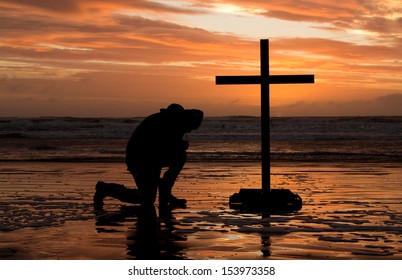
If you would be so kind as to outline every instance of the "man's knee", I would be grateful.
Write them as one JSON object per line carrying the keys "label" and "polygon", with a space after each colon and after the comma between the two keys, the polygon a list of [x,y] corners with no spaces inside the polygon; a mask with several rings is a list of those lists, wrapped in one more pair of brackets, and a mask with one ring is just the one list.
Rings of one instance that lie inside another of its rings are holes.
{"label": "man's knee", "polygon": [[129,170],[133,177],[141,196],[141,204],[146,205],[153,205],[156,199],[158,185],[159,185],[160,176],[161,168],[154,166],[148,167],[134,167],[129,169]]}
{"label": "man's knee", "polygon": [[174,159],[171,162],[169,167],[180,167],[180,170],[183,167],[187,160],[187,152],[185,151],[181,153],[178,153]]}

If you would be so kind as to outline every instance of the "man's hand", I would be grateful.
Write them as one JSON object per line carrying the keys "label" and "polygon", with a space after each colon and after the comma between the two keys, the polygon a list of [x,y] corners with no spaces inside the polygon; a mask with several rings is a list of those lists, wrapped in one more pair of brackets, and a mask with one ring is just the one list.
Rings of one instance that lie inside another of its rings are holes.
{"label": "man's hand", "polygon": [[187,150],[189,147],[189,142],[185,140],[182,140],[182,148],[183,150]]}

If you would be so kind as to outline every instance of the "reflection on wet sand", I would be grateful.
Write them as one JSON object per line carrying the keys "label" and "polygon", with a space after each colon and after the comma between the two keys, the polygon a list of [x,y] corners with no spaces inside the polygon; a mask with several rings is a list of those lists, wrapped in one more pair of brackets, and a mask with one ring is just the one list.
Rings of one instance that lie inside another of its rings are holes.
{"label": "reflection on wet sand", "polygon": [[231,209],[228,204],[228,197],[241,188],[254,188],[260,185],[260,165],[253,163],[188,163],[177,183],[176,195],[188,199],[187,208],[162,211],[157,207],[143,216],[139,207],[125,205],[114,199],[106,200],[103,211],[94,210],[92,199],[96,182],[100,179],[105,179],[132,187],[132,179],[119,164],[35,163],[7,163],[0,167],[1,176],[0,185],[0,259],[7,259],[402,259],[402,198],[400,189],[402,180],[401,166],[396,164],[318,163],[278,163],[272,166],[272,183],[277,188],[288,188],[297,193],[303,198],[303,209],[296,213],[265,216],[254,213],[244,213]]}
{"label": "reflection on wet sand", "polygon": [[145,208],[138,206],[122,206],[120,212],[109,213],[103,210],[96,210],[96,229],[98,233],[109,232],[123,223],[131,223],[127,231],[127,259],[134,259],[152,260],[161,259],[182,259],[186,257],[184,252],[186,237],[175,232],[175,219],[172,214],[172,210],[167,207],[158,209],[159,211],[158,215],[155,207],[149,207]]}

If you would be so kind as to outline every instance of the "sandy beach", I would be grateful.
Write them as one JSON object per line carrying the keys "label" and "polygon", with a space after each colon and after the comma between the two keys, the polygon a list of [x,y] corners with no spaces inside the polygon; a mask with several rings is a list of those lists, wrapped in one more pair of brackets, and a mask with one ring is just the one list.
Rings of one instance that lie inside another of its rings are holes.
{"label": "sandy beach", "polygon": [[174,194],[188,200],[187,208],[160,212],[156,204],[156,219],[148,218],[141,220],[138,207],[125,204],[108,198],[103,210],[94,210],[92,199],[95,185],[98,180],[123,184],[134,188],[134,182],[122,163],[90,163],[0,162],[0,259],[200,259],[402,259],[402,194],[401,190],[402,168],[398,163],[272,163],[272,183],[275,188],[289,188],[303,198],[303,208],[297,213],[272,215],[265,217],[257,214],[243,213],[229,208],[228,197],[242,188],[260,188],[260,163],[193,162],[187,163],[176,184]]}

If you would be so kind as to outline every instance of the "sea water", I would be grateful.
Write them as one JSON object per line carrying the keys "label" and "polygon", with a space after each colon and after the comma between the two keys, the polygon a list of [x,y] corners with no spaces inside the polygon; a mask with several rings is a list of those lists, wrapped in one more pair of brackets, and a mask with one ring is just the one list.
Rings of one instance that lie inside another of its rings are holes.
{"label": "sea water", "polygon": [[67,118],[53,117],[29,118],[0,118],[0,258],[62,258],[66,259],[89,258],[141,258],[137,245],[144,246],[140,236],[156,236],[157,238],[145,241],[155,244],[167,244],[153,258],[228,259],[251,258],[297,259],[352,258],[402,258],[401,221],[402,117],[271,118],[271,178],[274,188],[288,188],[303,197],[303,208],[296,213],[263,217],[257,214],[241,213],[229,208],[228,197],[241,188],[259,188],[261,184],[260,161],[261,157],[260,118],[238,116],[234,117],[206,117],[199,129],[185,136],[190,142],[189,159],[174,190],[176,195],[188,199],[188,208],[173,211],[171,221],[164,221],[156,234],[141,234],[137,218],[131,210],[125,211],[120,202],[113,200],[106,201],[104,212],[98,213],[93,209],[92,198],[97,180],[106,180],[134,187],[134,183],[124,166],[125,146],[132,132],[143,118]]}
{"label": "sea water", "polygon": [[[402,162],[402,117],[284,117],[280,118],[271,118],[270,131],[271,161],[304,161],[308,162],[327,161]],[[143,118],[139,117],[129,118],[82,118],[60,117],[40,117],[38,118],[0,118],[0,161],[45,161],[76,162],[124,162],[125,148],[130,135]],[[260,117],[235,116],[233,117],[206,117],[199,129],[187,134],[185,138],[190,141],[189,161],[261,161],[261,136]]]}

